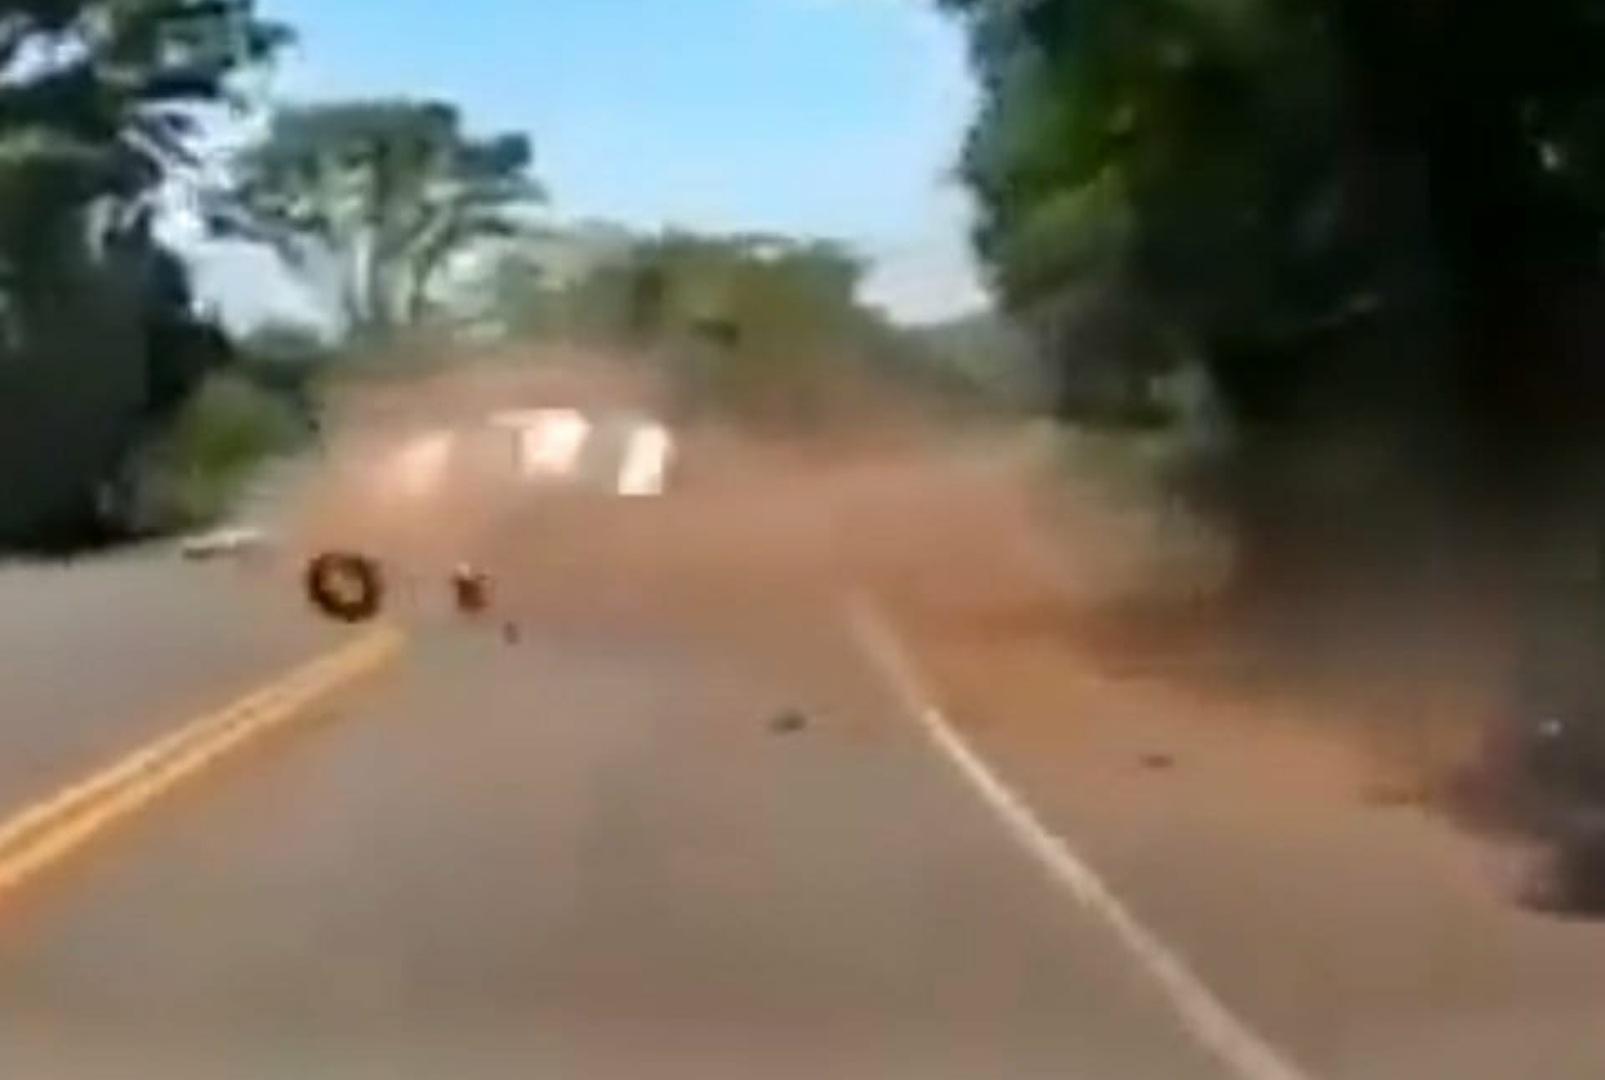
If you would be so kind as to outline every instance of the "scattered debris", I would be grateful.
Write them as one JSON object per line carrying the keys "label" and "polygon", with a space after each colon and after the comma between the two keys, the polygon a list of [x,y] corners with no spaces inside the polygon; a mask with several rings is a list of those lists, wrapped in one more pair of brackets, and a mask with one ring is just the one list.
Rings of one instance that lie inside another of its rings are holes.
{"label": "scattered debris", "polygon": [[1141,766],[1146,769],[1158,771],[1172,769],[1175,764],[1175,758],[1169,753],[1144,753],[1139,759]]}
{"label": "scattered debris", "polygon": [[1361,801],[1367,805],[1383,808],[1396,808],[1426,805],[1429,801],[1429,793],[1422,782],[1405,779],[1379,779],[1366,784],[1361,791]]}
{"label": "scattered debris", "polygon": [[225,556],[242,554],[261,548],[266,542],[266,534],[258,528],[237,526],[218,529],[207,533],[187,538],[181,542],[180,549],[182,557],[193,560],[205,560]]}
{"label": "scattered debris", "polygon": [[489,605],[490,582],[488,576],[467,563],[457,565],[451,576],[451,582],[456,604],[459,610],[467,614],[476,614],[485,610]]}
{"label": "scattered debris", "polygon": [[799,710],[791,709],[780,712],[772,717],[769,723],[770,730],[777,734],[793,734],[804,730],[808,725],[809,721],[807,716]]}

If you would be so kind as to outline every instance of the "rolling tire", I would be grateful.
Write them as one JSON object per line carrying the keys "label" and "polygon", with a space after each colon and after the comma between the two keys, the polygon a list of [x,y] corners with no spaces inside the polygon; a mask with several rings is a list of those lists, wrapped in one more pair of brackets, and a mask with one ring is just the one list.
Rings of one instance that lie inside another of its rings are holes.
{"label": "rolling tire", "polygon": [[364,556],[342,552],[331,552],[314,557],[307,566],[305,584],[309,599],[323,613],[336,620],[351,623],[367,622],[377,616],[383,606],[384,586],[382,575],[376,562]]}

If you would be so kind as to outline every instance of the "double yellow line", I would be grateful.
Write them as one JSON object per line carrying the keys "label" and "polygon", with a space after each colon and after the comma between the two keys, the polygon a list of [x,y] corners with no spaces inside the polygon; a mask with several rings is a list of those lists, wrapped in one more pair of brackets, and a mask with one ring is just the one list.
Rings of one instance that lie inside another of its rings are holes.
{"label": "double yellow line", "polygon": [[295,671],[218,712],[203,717],[135,751],[89,777],[21,810],[0,825],[0,896],[18,888],[44,870],[68,857],[93,839],[251,743],[307,714],[309,707],[385,665],[398,654],[405,640],[399,631],[383,627]]}

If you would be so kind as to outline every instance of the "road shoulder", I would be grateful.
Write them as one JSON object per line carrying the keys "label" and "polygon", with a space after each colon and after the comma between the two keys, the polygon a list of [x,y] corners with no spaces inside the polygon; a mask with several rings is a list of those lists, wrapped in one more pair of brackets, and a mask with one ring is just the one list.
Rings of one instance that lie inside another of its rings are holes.
{"label": "road shoulder", "polygon": [[1597,1020],[1605,994],[1605,926],[1542,917],[1513,906],[1498,887],[1487,848],[1421,806],[1379,806],[1364,798],[1365,763],[1350,749],[1271,717],[1247,723],[1153,680],[1112,680],[1060,640],[989,633],[984,641],[914,624],[910,640],[957,729],[1055,832],[1067,836],[1130,905],[1230,1006],[1319,1077],[1498,1078],[1527,1074],[1580,1080],[1605,1074],[1605,1039]]}

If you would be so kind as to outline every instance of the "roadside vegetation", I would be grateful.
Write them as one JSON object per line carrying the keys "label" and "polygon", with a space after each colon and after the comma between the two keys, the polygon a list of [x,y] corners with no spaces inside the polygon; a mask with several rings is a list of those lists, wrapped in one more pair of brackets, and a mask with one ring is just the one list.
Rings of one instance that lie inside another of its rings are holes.
{"label": "roadside vegetation", "polygon": [[285,28],[258,18],[249,2],[67,0],[48,4],[16,2],[0,5],[0,59],[8,73],[0,89],[0,397],[7,413],[0,429],[0,486],[8,493],[0,512],[0,545],[68,547],[122,531],[112,514],[114,480],[135,449],[172,423],[208,372],[227,366],[233,350],[225,335],[199,313],[183,261],[157,237],[163,182],[191,167],[193,139],[204,116],[219,111],[238,94],[238,74],[269,61],[289,37]]}
{"label": "roadside vegetation", "polygon": [[1004,356],[992,351],[979,318],[957,327],[901,328],[860,299],[865,267],[851,251],[831,242],[774,236],[720,236],[672,232],[629,239],[574,276],[553,280],[545,267],[512,254],[495,267],[496,326],[513,341],[577,345],[635,358],[666,382],[680,422],[716,415],[774,433],[803,431],[869,413],[891,388],[930,407],[987,408],[1028,407],[1019,385],[1028,363],[1023,354]]}
{"label": "roadside vegetation", "polygon": [[[1228,626],[1248,627],[1284,674],[1300,659],[1337,667],[1388,720],[1418,725],[1432,710],[1414,690],[1431,681],[1450,694],[1469,684],[1494,688],[1491,777],[1555,797],[1540,816],[1553,838],[1598,816],[1605,784],[1597,753],[1605,555],[1605,326],[1598,314],[1605,281],[1605,23],[1585,0],[1545,0],[1531,5],[1356,3],[1339,0],[937,0],[968,30],[983,97],[961,167],[982,211],[976,239],[1005,308],[1025,324],[1054,377],[1056,411],[1078,425],[1145,439],[1163,431],[1185,452],[1164,455],[1164,486],[1229,540],[1234,554],[1213,608],[1234,621],[1205,623],[1212,646]],[[1600,865],[1597,826],[1576,839]]]}
{"label": "roadside vegetation", "polygon": [[[77,0],[51,5],[1,3],[0,60],[17,70],[0,88],[0,394],[8,419],[0,429],[0,550],[66,550],[199,526],[223,517],[259,460],[303,448],[316,436],[321,391],[333,380],[414,373],[481,344],[572,342],[629,352],[660,371],[685,416],[722,412],[773,430],[807,426],[858,404],[868,384],[889,380],[917,386],[932,399],[1020,404],[1019,390],[987,370],[991,360],[972,327],[947,339],[904,332],[858,300],[863,268],[853,254],[825,241],[759,236],[634,235],[609,227],[552,225],[527,135],[475,131],[451,102],[403,99],[314,101],[272,108],[257,88],[294,29],[262,18],[252,0]],[[195,292],[187,242],[169,240],[177,191],[191,236],[265,248],[328,316],[317,325],[228,326]],[[202,146],[241,112],[260,118],[261,135],[219,170]]]}
{"label": "roadside vegetation", "polygon": [[1561,530],[1601,538],[1605,503],[1593,491],[1605,453],[1597,299],[1605,282],[1602,182],[1605,27],[1582,0],[1550,0],[1514,13],[1485,5],[1378,5],[1305,0],[1218,4],[1173,0],[941,0],[969,30],[984,96],[962,163],[983,214],[976,238],[1005,306],[1027,325],[1056,375],[1058,411],[1069,417],[1136,427],[1183,421],[1168,392],[1177,376],[1193,377],[1225,420],[1212,493],[1240,534],[1245,586],[1302,593],[1321,577],[1350,570],[1412,578],[1424,559],[1521,575],[1544,560]]}
{"label": "roadside vegetation", "polygon": [[[1181,566],[1208,566],[1192,583],[1167,572],[1163,602],[1143,609],[1168,642],[1189,626],[1214,649],[1239,632],[1281,677],[1310,660],[1403,721],[1424,713],[1420,686],[1478,684],[1495,690],[1491,777],[1506,787],[1532,783],[1536,772],[1507,766],[1530,751],[1567,776],[1567,799],[1605,801],[1597,701],[1605,642],[1605,319],[1605,24],[1586,0],[1539,0],[1515,13],[1490,4],[1397,4],[1318,0],[931,0],[968,33],[982,98],[958,167],[980,210],[974,239],[999,307],[943,326],[905,328],[866,302],[860,254],[826,238],[670,231],[644,236],[603,222],[556,223],[528,135],[479,129],[452,102],[418,99],[313,101],[273,107],[254,87],[295,35],[248,0],[0,0],[0,551],[65,551],[196,528],[224,518],[262,462],[315,445],[326,390],[349,380],[408,378],[486,346],[533,356],[554,345],[632,363],[667,389],[676,423],[716,418],[774,437],[877,422],[903,408],[946,421],[1044,415],[1065,475],[1148,511]],[[189,257],[195,237],[265,249],[324,313],[316,325],[230,326],[198,294]],[[222,164],[206,148],[243,115],[260,122],[256,139]],[[1521,724],[1538,716],[1564,721],[1537,746]]]}

